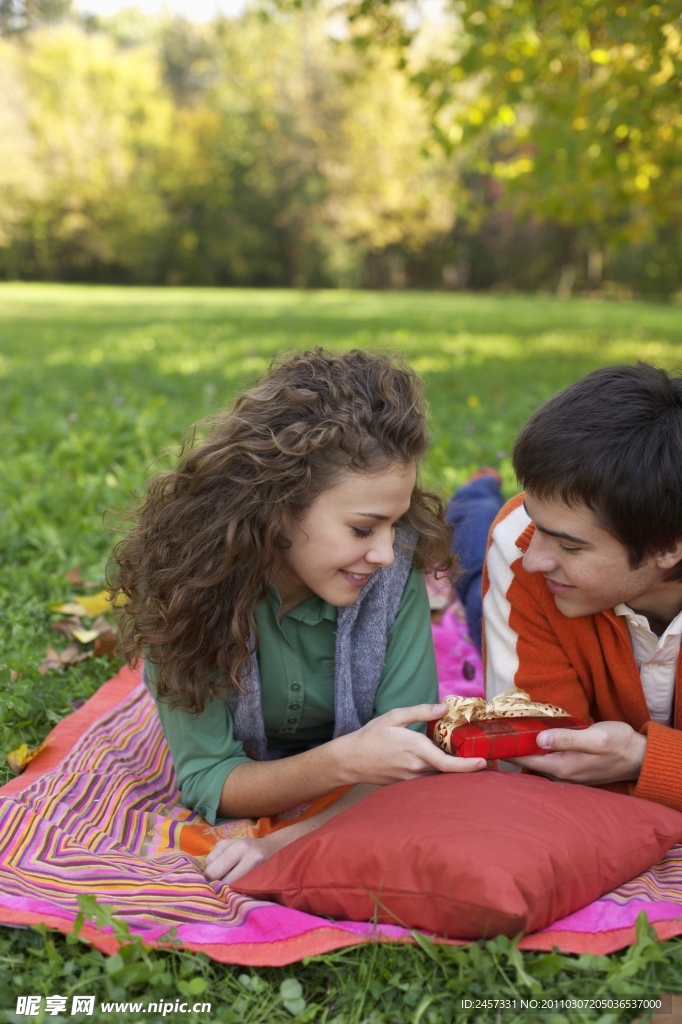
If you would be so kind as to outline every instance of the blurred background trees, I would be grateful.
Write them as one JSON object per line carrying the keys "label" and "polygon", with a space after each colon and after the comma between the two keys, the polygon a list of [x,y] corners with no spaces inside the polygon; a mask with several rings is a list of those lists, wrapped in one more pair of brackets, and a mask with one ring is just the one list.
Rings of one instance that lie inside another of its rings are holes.
{"label": "blurred background trees", "polygon": [[462,0],[456,5],[460,20],[449,54],[427,60],[416,76],[428,100],[433,123],[446,148],[463,147],[467,152],[473,217],[493,212],[492,228],[504,210],[526,232],[539,229],[544,247],[555,248],[559,291],[570,291],[577,279],[582,286],[601,287],[606,272],[646,290],[667,292],[679,287],[682,165],[681,131],[682,9],[675,3],[650,4],[564,0],[501,0],[491,3]]}
{"label": "blurred background trees", "polygon": [[197,24],[176,18],[148,19],[131,8],[109,19],[70,15],[67,0],[0,0],[0,276],[38,279],[243,285],[486,288],[673,295],[682,289],[680,106],[682,35],[678,5],[516,0],[457,0],[426,15],[395,0],[348,0],[344,8],[263,2],[238,17]]}

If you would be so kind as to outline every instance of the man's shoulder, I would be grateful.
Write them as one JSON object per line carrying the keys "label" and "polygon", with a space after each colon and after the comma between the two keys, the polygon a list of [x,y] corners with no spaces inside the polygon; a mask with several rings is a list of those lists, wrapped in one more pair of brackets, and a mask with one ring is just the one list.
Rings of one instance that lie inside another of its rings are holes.
{"label": "man's shoulder", "polygon": [[487,615],[491,614],[491,603],[505,609],[504,618],[508,617],[513,607],[526,605],[529,599],[533,604],[545,605],[547,598],[551,598],[541,575],[528,573],[523,567],[523,558],[532,537],[535,528],[525,509],[523,492],[512,498],[504,505],[491,525],[488,547],[484,569],[483,585],[484,609]]}
{"label": "man's shoulder", "polygon": [[525,493],[520,493],[509,500],[500,510],[491,526],[489,538],[489,548],[494,546],[497,552],[502,555],[505,562],[509,565],[521,558],[527,549],[531,539],[534,527],[525,509],[524,501]]}

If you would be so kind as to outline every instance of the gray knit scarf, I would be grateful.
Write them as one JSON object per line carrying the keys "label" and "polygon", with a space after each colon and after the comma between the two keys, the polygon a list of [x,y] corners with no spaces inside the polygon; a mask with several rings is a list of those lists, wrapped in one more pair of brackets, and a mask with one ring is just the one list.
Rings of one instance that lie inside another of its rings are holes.
{"label": "gray knit scarf", "polygon": [[[371,719],[385,659],[388,631],[395,620],[411,569],[416,534],[405,526],[396,528],[395,559],[391,567],[377,569],[354,603],[338,610],[335,664],[335,719],[334,738],[358,730]],[[233,718],[234,734],[241,741],[248,756],[258,761],[267,758],[267,744],[261,700],[260,680],[257,658],[253,655],[241,691],[232,691],[226,699]]]}

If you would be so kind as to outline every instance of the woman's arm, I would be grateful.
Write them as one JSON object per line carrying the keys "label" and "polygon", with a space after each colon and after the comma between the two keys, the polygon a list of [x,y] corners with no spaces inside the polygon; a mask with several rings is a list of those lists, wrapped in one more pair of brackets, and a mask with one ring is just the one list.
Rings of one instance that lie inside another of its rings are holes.
{"label": "woman's arm", "polygon": [[469,772],[485,768],[487,762],[479,758],[463,759],[446,754],[424,735],[408,728],[411,724],[435,720],[445,713],[446,705],[423,704],[414,707],[394,709],[372,720],[356,732],[340,737],[308,751],[275,761],[265,762],[245,762],[234,767],[224,783],[219,808],[220,816],[233,818],[271,815],[313,799],[341,786],[362,784],[381,785],[440,772]]}
{"label": "woman's arm", "polygon": [[171,752],[172,761],[176,772],[183,803],[194,810],[213,825],[220,816],[219,806],[226,778],[240,764],[251,763],[241,743],[234,735],[233,719],[223,698],[207,702],[202,712],[195,715],[157,701],[158,714]]}
{"label": "woman's arm", "polygon": [[221,840],[207,856],[205,875],[209,881],[221,880],[230,884],[257,867],[285,846],[322,825],[366,796],[378,786],[439,772],[472,772],[486,767],[486,761],[478,758],[466,759],[447,755],[424,735],[407,728],[412,724],[437,718],[445,712],[446,705],[419,705],[413,708],[395,709],[373,720],[356,732],[334,740],[315,749],[274,762],[252,762],[236,766],[226,780],[219,811],[226,817],[257,816],[274,813],[324,794],[339,786],[352,784],[352,789],[333,804],[314,817],[279,830],[261,839]]}
{"label": "woman's arm", "polygon": [[210,881],[221,880],[228,883],[232,883],[267,860],[275,853],[297,839],[321,826],[338,814],[344,811],[373,791],[376,787],[369,785],[356,785],[323,811],[313,817],[278,830],[263,838],[254,839],[244,838],[219,841],[206,857],[205,877]]}

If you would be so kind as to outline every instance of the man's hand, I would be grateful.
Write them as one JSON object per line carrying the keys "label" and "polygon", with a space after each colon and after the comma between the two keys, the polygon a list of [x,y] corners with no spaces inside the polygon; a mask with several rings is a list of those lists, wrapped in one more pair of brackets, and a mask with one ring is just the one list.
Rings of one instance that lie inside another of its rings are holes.
{"label": "man's hand", "polygon": [[594,724],[583,730],[547,729],[538,734],[537,745],[553,752],[543,755],[532,755],[511,759],[516,764],[557,780],[594,785],[625,781],[634,781],[639,777],[646,750],[646,737],[638,733],[629,725],[622,722],[608,721]]}
{"label": "man's hand", "polygon": [[486,760],[479,758],[462,758],[446,754],[422,733],[406,728],[411,724],[439,719],[447,712],[447,705],[443,703],[436,705],[422,705],[392,710],[372,720],[355,732],[334,740],[343,784],[366,783],[381,785],[412,779],[424,775],[441,773],[472,772],[486,767]]}

